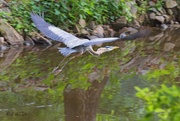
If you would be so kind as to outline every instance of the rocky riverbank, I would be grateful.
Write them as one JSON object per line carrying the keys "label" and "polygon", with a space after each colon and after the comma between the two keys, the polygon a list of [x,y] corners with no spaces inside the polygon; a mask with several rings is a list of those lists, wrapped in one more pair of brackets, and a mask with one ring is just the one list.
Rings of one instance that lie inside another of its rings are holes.
{"label": "rocky riverbank", "polygon": [[[159,5],[158,0],[151,0],[147,3],[148,5],[148,11],[144,13],[139,14],[136,6],[142,6],[142,4],[141,0],[134,0],[131,2],[127,2],[128,5],[131,9],[131,13],[135,16],[136,16],[131,22],[127,21],[126,17],[124,16],[119,17],[115,22],[109,25],[98,25],[93,21],[89,22],[91,23],[86,23],[85,19],[80,19],[78,23],[74,26],[74,29],[70,30],[65,30],[67,31],[76,35],[76,36],[88,38],[90,39],[100,37],[113,37],[118,36],[122,33],[124,32],[129,33],[133,33],[137,32],[139,28],[143,26],[147,26],[158,27],[163,30],[164,30],[171,27],[180,27],[179,23],[180,21],[180,2],[177,0],[164,0],[162,5],[161,7],[157,6]],[[0,31],[1,35],[0,40],[0,50],[6,50],[11,47],[28,46],[35,45],[36,43],[45,44],[52,44],[51,41],[42,35],[35,32],[29,33],[28,35],[24,33],[26,32],[19,33],[4,19],[0,19]],[[10,13],[11,12],[8,6],[8,2],[2,1],[0,12],[1,12],[5,11]]]}

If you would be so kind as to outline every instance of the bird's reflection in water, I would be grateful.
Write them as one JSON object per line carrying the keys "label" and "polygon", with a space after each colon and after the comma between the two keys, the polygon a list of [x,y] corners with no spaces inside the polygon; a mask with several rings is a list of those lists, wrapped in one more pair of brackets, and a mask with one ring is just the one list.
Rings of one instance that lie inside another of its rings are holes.
{"label": "bird's reflection in water", "polygon": [[[77,53],[76,55],[70,56],[65,56],[62,61],[58,64],[58,66],[53,69],[52,73],[54,73],[56,75],[63,71],[63,70],[68,63],[73,59],[77,57],[82,55],[84,53]],[[97,49],[96,53],[98,53],[97,55],[91,54],[94,56],[98,56],[106,52],[107,52],[111,51],[120,47],[117,46],[104,46],[106,47],[101,47]],[[61,67],[59,70],[60,65]]]}

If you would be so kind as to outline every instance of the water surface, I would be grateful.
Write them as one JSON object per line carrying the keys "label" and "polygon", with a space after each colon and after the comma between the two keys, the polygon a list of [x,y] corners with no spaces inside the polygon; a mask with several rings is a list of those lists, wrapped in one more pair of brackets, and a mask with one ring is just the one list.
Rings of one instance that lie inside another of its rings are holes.
{"label": "water surface", "polygon": [[[179,81],[179,65],[180,47],[179,40],[180,29],[175,28],[162,31],[158,29],[154,29],[150,36],[133,41],[117,42],[104,44],[101,46],[110,45],[119,46],[120,48],[112,51],[104,53],[100,57],[95,57],[87,53],[72,60],[68,63],[58,75],[53,75],[52,70],[65,58],[58,52],[57,47],[63,45],[55,43],[51,46],[35,46],[23,48],[12,48],[9,50],[4,52],[0,52],[0,113],[1,121],[84,121],[135,121],[141,118],[144,113],[144,105],[142,100],[138,99],[135,95],[136,91],[134,88],[135,86],[144,87],[161,83],[168,81],[174,83]],[[161,74],[161,79],[157,78],[154,73],[157,72],[161,73],[161,70],[167,70],[170,74]],[[65,64],[67,60],[65,60],[61,67]],[[176,72],[176,74],[172,74],[170,73]],[[100,47],[93,47],[96,49]]]}

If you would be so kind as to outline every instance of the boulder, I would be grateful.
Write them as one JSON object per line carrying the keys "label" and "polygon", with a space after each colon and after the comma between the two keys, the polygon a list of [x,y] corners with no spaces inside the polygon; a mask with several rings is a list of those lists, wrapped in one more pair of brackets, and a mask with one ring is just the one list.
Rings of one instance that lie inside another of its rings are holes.
{"label": "boulder", "polygon": [[34,41],[28,36],[25,37],[24,45],[27,46],[31,46],[35,45]]}
{"label": "boulder", "polygon": [[0,37],[0,45],[3,45],[5,43],[4,38],[5,37]]}
{"label": "boulder", "polygon": [[0,0],[0,7],[3,7],[4,1],[5,0]]}
{"label": "boulder", "polygon": [[139,28],[140,26],[139,22],[138,21],[134,19],[133,21],[129,22],[128,21],[128,26],[136,28]]}
{"label": "boulder", "polygon": [[9,44],[14,45],[23,45],[24,40],[22,36],[7,22],[3,19],[0,19],[0,32],[1,34]]}
{"label": "boulder", "polygon": [[140,24],[141,25],[147,23],[148,20],[150,20],[146,18],[148,18],[148,15],[147,14],[143,14],[139,16],[137,20]]}
{"label": "boulder", "polygon": [[177,6],[178,5],[176,1],[172,0],[166,0],[165,2],[166,8],[173,8]]}
{"label": "boulder", "polygon": [[79,21],[79,25],[83,28],[85,28],[86,24],[86,21],[84,19],[80,19]]}
{"label": "boulder", "polygon": [[121,35],[125,33],[127,35],[133,34],[137,32],[138,32],[138,30],[134,28],[130,27],[124,27],[123,29],[119,30],[120,31],[114,34],[115,37],[119,37]]}
{"label": "boulder", "polygon": [[98,38],[97,36],[91,35],[87,35],[86,37],[90,40]]}
{"label": "boulder", "polygon": [[157,20],[162,23],[164,23],[165,19],[163,16],[156,16],[156,20]]}
{"label": "boulder", "polygon": [[74,33],[80,33],[80,29],[79,29],[78,25],[75,25],[74,29],[73,30]]}
{"label": "boulder", "polygon": [[137,33],[139,31],[137,29],[130,27],[128,27],[127,30],[128,33],[131,34]]}
{"label": "boulder", "polygon": [[118,31],[124,27],[128,26],[127,25],[127,21],[125,16],[121,16],[120,18],[115,21],[112,25],[112,28],[116,31]]}
{"label": "boulder", "polygon": [[165,22],[170,22],[170,16],[167,15],[163,15],[164,19],[165,17]]}
{"label": "boulder", "polygon": [[167,9],[167,13],[170,15],[173,15],[173,11],[171,9]]}
{"label": "boulder", "polygon": [[115,31],[113,29],[110,28],[106,30],[105,31],[104,33],[105,37],[114,37]]}
{"label": "boulder", "polygon": [[149,18],[153,20],[156,19],[156,14],[153,12],[149,14]]}
{"label": "boulder", "polygon": [[85,35],[89,35],[89,32],[87,30],[83,29],[81,29],[81,34]]}
{"label": "boulder", "polygon": [[159,12],[156,8],[152,7],[154,8],[149,9],[157,15],[162,15],[161,12]]}
{"label": "boulder", "polygon": [[157,10],[161,13],[161,15],[167,14],[166,10],[163,8]]}
{"label": "boulder", "polygon": [[155,2],[151,1],[149,1],[149,6],[152,6],[150,7],[155,6]]}
{"label": "boulder", "polygon": [[93,30],[92,34],[97,36],[98,37],[104,37],[104,30],[102,26],[101,25],[97,25],[97,27]]}
{"label": "boulder", "polygon": [[51,41],[45,37],[43,36],[45,35],[42,35],[36,32],[32,32],[28,34],[30,35],[32,40],[36,43],[47,45],[46,44],[52,45]]}
{"label": "boulder", "polygon": [[90,22],[88,27],[92,30],[94,30],[96,27],[96,25],[94,21],[92,21]]}

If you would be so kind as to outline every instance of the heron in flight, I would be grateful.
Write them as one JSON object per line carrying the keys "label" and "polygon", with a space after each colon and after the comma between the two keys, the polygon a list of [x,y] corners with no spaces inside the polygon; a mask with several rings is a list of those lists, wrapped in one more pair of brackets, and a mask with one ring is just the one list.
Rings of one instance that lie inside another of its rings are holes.
{"label": "heron in flight", "polygon": [[[79,55],[80,55],[87,51],[91,54],[97,56],[105,52],[113,50],[119,47],[115,46],[108,46],[100,48],[96,51],[93,50],[92,46],[95,45],[104,43],[111,42],[119,40],[133,40],[140,37],[144,36],[148,32],[144,31],[140,31],[134,34],[128,35],[130,36],[125,36],[125,34],[123,34],[119,37],[103,38],[96,38],[91,40],[87,39],[81,39],[55,26],[47,22],[40,16],[35,13],[31,13],[31,18],[35,25],[37,29],[47,37],[53,40],[64,43],[67,47],[63,47],[59,48],[59,52],[66,57],[73,53],[79,53]],[[56,67],[56,69],[58,68],[60,64]],[[74,58],[73,56],[70,60],[73,58]]]}
{"label": "heron in flight", "polygon": [[59,48],[59,51],[62,55],[67,56],[73,53],[78,53],[82,54],[87,51],[91,54],[93,55],[97,55],[97,56],[103,53],[103,52],[110,51],[119,47],[115,46],[108,46],[103,49],[103,51],[94,51],[92,47],[94,45],[110,42],[116,41],[119,40],[130,40],[135,39],[144,35],[144,31],[138,32],[134,34],[128,36],[124,36],[124,34],[123,33],[120,37],[102,38],[96,38],[91,40],[87,39],[81,39],[75,36],[74,35],[67,32],[47,22],[41,17],[38,15],[34,13],[31,13],[31,17],[37,29],[46,36],[51,39],[59,42],[63,42],[67,47]]}

